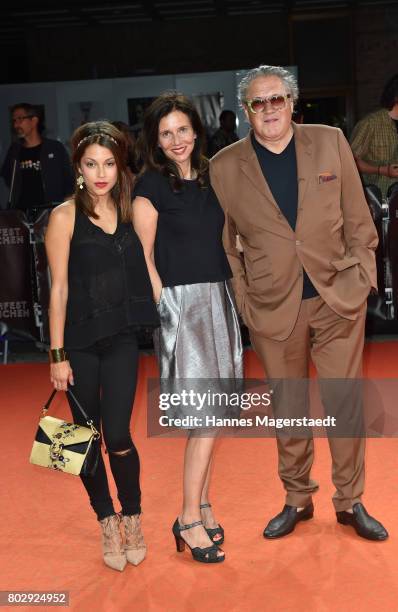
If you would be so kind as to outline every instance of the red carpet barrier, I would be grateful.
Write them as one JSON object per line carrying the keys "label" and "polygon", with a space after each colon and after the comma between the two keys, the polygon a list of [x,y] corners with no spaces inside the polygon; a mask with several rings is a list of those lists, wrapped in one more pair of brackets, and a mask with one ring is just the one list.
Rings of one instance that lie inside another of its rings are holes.
{"label": "red carpet barrier", "polygon": [[398,318],[398,190],[395,190],[392,194],[389,201],[389,216],[388,239],[388,253],[391,264],[391,270],[392,292],[395,315],[395,318]]}
{"label": "red carpet barrier", "polygon": [[13,210],[0,212],[0,319],[6,323],[10,331],[24,332],[33,338],[42,341],[48,341],[48,320],[47,311],[48,307],[50,282],[44,244],[44,236],[48,221],[49,209],[43,209],[34,222],[30,222],[25,214],[21,211]]}
{"label": "red carpet barrier", "polygon": [[38,331],[35,321],[31,274],[32,258],[32,247],[30,243],[30,233],[26,217],[22,211],[2,211],[0,217],[0,317],[10,328],[26,332],[37,338]]}

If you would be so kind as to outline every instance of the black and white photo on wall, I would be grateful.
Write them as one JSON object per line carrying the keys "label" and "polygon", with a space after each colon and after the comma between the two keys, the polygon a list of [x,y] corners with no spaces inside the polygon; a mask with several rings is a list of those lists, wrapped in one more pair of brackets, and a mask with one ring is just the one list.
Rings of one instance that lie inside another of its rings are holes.
{"label": "black and white photo on wall", "polygon": [[102,101],[78,101],[69,103],[69,121],[70,133],[72,134],[76,128],[88,122],[104,119],[104,106]]}

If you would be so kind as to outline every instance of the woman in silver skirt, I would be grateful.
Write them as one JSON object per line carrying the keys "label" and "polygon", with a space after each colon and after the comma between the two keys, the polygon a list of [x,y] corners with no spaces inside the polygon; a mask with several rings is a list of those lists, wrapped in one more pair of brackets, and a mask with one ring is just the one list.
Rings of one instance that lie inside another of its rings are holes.
{"label": "woman in silver skirt", "polygon": [[[201,380],[204,389],[224,389],[243,377],[242,348],[238,319],[229,283],[232,274],[222,244],[224,215],[209,180],[207,159],[203,156],[204,131],[200,118],[192,102],[182,94],[166,93],[156,99],[147,110],[139,145],[143,167],[134,191],[133,216],[135,229],[142,243],[161,321],[161,327],[155,339],[159,362],[161,382],[170,389],[183,391],[186,378],[198,388]],[[224,540],[224,530],[215,520],[209,501],[210,465],[215,439],[215,431],[195,429],[196,423],[188,420],[189,433],[185,450],[182,511],[172,527],[179,552],[188,544],[195,560],[206,563],[217,563],[224,560],[225,554],[219,547]],[[179,408],[179,416],[199,414],[191,401],[189,406]]]}

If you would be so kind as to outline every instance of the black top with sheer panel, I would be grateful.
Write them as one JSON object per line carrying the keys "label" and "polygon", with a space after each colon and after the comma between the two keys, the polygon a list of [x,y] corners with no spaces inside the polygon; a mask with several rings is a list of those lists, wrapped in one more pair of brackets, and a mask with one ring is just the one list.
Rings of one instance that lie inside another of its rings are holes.
{"label": "black top with sheer panel", "polygon": [[131,223],[122,223],[119,218],[115,234],[108,234],[92,222],[87,215],[76,208],[74,232],[71,242],[68,269],[68,297],[64,340],[65,348],[76,349],[90,346],[99,340],[110,337],[126,329],[131,329],[133,333],[137,328],[158,326],[159,321],[142,247]]}

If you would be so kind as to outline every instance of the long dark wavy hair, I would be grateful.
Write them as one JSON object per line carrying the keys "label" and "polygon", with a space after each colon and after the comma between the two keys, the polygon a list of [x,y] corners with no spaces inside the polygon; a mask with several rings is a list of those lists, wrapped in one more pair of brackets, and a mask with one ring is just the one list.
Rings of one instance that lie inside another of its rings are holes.
{"label": "long dark wavy hair", "polygon": [[163,93],[152,102],[145,111],[143,129],[138,139],[137,148],[138,163],[141,168],[140,175],[147,170],[154,170],[169,178],[173,192],[182,190],[183,182],[177,164],[166,156],[158,145],[159,137],[159,126],[161,119],[165,117],[174,111],[179,111],[185,114],[189,119],[196,136],[195,143],[191,157],[191,166],[196,172],[199,185],[203,188],[208,187],[208,161],[204,154],[205,138],[205,131],[198,112],[193,103],[188,97],[180,93],[172,91]]}
{"label": "long dark wavy hair", "polygon": [[[93,144],[98,144],[110,150],[115,160],[118,174],[117,181],[110,194],[115,205],[120,212],[122,221],[127,222],[131,220],[131,207],[133,176],[128,166],[128,143],[123,133],[110,123],[106,121],[96,121],[84,124],[75,130],[71,138],[72,154],[72,163],[77,177],[79,173],[79,168],[81,160],[87,147]],[[74,199],[76,207],[90,217],[98,219],[98,215],[94,211],[94,202],[84,184],[82,190],[76,184]]]}

